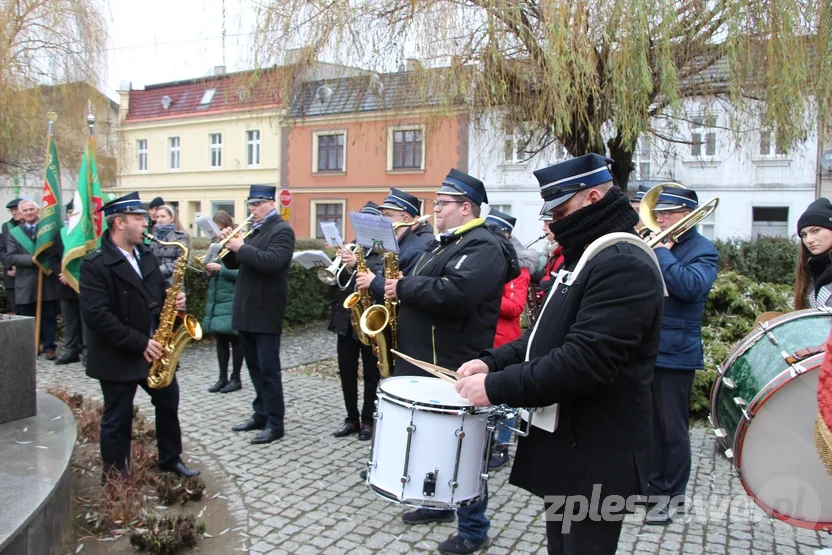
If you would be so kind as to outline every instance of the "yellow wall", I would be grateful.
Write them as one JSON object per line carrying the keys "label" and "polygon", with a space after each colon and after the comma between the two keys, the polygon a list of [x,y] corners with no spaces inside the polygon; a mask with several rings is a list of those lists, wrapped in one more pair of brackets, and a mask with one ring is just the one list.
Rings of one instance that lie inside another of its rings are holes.
{"label": "yellow wall", "polygon": [[[280,111],[259,111],[254,113],[233,113],[201,118],[195,117],[140,123],[123,122],[119,131],[120,146],[119,159],[119,183],[115,194],[122,194],[136,190],[146,203],[156,196],[162,196],[166,202],[178,201],[180,210],[180,220],[191,235],[196,235],[196,229],[192,225],[197,213],[211,214],[211,201],[234,201],[235,207],[234,218],[239,221],[247,217],[244,202],[251,184],[279,185],[281,149]],[[260,164],[256,167],[247,167],[247,155],[246,130],[260,130]],[[210,137],[211,133],[222,133],[222,167],[210,168]],[[169,137],[180,137],[180,170],[169,169]],[[148,152],[147,171],[138,171],[137,140],[146,139]],[[194,202],[202,203],[198,210]]]}

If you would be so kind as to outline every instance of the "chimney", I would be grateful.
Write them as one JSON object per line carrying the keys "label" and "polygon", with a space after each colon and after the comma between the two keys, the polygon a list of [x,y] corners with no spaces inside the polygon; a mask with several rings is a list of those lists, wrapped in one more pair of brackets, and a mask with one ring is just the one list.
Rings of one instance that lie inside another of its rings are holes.
{"label": "chimney", "polygon": [[213,75],[216,76],[220,76],[225,75],[226,71],[226,67],[224,65],[220,65],[218,66],[214,66],[213,71]]}
{"label": "chimney", "polygon": [[119,122],[122,122],[126,118],[129,111],[130,97],[130,93],[132,89],[132,82],[128,81],[122,81],[119,86],[119,90],[117,92],[119,96]]}
{"label": "chimney", "polygon": [[415,71],[421,71],[423,68],[422,63],[418,59],[414,58],[409,58],[405,60],[407,64],[406,68],[408,72]]}

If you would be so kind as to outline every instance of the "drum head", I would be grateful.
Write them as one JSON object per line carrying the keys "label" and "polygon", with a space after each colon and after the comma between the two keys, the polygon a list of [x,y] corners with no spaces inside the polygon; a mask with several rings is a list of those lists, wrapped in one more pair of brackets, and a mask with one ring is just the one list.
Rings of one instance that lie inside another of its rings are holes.
{"label": "drum head", "polygon": [[387,379],[380,383],[379,388],[382,392],[398,399],[408,401],[418,405],[428,406],[457,408],[474,407],[471,403],[459,396],[455,389],[454,385],[441,379],[430,377],[401,376]]}
{"label": "drum head", "polygon": [[814,446],[813,433],[817,411],[816,404],[819,369],[823,355],[817,355],[803,362],[808,371],[794,378],[786,375],[765,392],[766,397],[755,408],[753,420],[741,422],[735,447],[736,464],[745,489],[766,512],[797,526],[815,529],[832,528],[832,478],[827,474]]}

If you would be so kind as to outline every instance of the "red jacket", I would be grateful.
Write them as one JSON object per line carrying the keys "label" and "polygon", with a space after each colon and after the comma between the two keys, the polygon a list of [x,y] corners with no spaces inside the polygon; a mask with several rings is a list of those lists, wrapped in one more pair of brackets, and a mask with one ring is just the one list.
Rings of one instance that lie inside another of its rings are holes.
{"label": "red jacket", "polygon": [[517,339],[521,336],[520,317],[526,304],[530,278],[529,272],[525,267],[521,269],[520,276],[505,284],[503,294],[494,341],[494,348]]}

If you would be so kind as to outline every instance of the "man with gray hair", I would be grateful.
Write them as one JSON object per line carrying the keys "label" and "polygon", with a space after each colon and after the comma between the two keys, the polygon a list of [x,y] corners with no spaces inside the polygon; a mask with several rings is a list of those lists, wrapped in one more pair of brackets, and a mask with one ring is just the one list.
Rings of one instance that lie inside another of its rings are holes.
{"label": "man with gray hair", "polygon": [[[22,220],[19,225],[11,230],[6,247],[6,258],[15,271],[15,301],[19,315],[36,317],[38,297],[38,284],[40,269],[36,264],[35,251],[39,221],[39,212],[37,204],[32,199],[22,199],[17,208],[22,215]],[[57,280],[54,274],[44,275],[41,292],[41,307],[40,340],[48,360],[55,360],[55,338],[57,327],[57,307],[56,298]]]}

